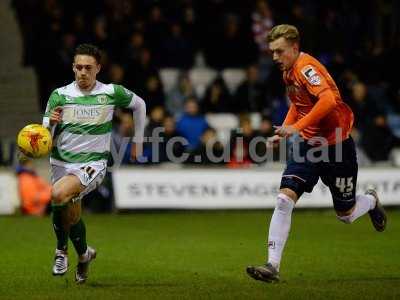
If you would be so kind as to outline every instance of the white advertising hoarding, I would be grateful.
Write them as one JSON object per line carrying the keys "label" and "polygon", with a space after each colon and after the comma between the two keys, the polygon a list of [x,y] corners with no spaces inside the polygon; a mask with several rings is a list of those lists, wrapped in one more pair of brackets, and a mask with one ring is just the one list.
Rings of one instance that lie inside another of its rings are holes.
{"label": "white advertising hoarding", "polygon": [[[117,209],[149,209],[153,208],[168,209],[218,209],[241,208],[274,208],[275,197],[279,188],[282,171],[239,170],[194,169],[188,170],[130,169],[117,169],[113,174],[113,179],[116,205]],[[357,187],[359,192],[363,192],[367,187],[374,186],[380,195],[383,204],[390,205],[400,205],[400,169],[373,169],[361,169],[358,176]],[[329,189],[319,181],[311,194],[305,193],[298,203],[297,207],[333,207]]]}
{"label": "white advertising hoarding", "polygon": [[14,173],[0,172],[0,215],[9,214],[13,214],[18,204],[17,186],[17,182]]}

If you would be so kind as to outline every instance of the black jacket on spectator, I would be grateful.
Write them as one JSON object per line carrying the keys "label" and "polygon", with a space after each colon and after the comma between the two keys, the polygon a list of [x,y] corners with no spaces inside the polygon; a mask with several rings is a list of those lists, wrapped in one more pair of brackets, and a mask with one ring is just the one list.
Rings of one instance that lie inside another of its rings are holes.
{"label": "black jacket on spectator", "polygon": [[361,140],[361,144],[365,152],[369,158],[373,161],[384,161],[389,159],[389,155],[392,149],[396,146],[400,146],[400,139],[395,137],[386,123],[386,120],[384,116],[378,116],[370,122],[369,121],[369,125],[367,125],[365,134],[362,135]]}
{"label": "black jacket on spectator", "polygon": [[204,113],[220,113],[231,112],[233,111],[232,106],[233,105],[231,96],[222,77],[219,77],[213,81],[211,84],[206,90],[205,95],[202,101],[201,106]]}
{"label": "black jacket on spectator", "polygon": [[247,81],[244,81],[238,88],[235,95],[235,106],[236,112],[240,113],[245,112],[259,112],[264,109],[265,109],[266,105],[266,97],[265,90],[263,84],[259,83],[255,83],[251,84]]}

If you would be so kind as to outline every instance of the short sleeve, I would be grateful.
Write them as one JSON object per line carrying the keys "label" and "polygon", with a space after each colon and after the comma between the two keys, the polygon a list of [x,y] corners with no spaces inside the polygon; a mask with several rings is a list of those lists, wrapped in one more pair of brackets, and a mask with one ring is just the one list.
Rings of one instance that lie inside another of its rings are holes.
{"label": "short sleeve", "polygon": [[134,94],[133,92],[127,89],[121,85],[114,85],[114,91],[115,105],[118,107],[125,108],[129,106],[133,98]]}
{"label": "short sleeve", "polygon": [[320,71],[318,67],[310,64],[308,64],[301,68],[298,75],[302,84],[306,87],[307,91],[312,95],[318,97],[320,93],[327,89],[331,88],[330,87],[327,80],[326,75],[322,72]]}
{"label": "short sleeve", "polygon": [[51,94],[48,101],[45,112],[44,117],[49,117],[50,113],[55,107],[63,105],[62,98],[59,94],[57,90],[54,90]]}

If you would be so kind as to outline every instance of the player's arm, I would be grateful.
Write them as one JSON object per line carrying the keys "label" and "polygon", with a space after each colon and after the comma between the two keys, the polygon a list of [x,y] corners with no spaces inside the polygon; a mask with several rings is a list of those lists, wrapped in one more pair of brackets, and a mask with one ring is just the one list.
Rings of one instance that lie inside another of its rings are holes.
{"label": "player's arm", "polygon": [[333,93],[330,89],[326,89],[318,95],[318,99],[316,103],[310,112],[294,124],[292,125],[296,130],[300,131],[308,127],[317,123],[328,114],[335,108],[337,104]]}
{"label": "player's arm", "polygon": [[297,111],[295,106],[292,102],[284,121],[281,126],[277,126],[275,131],[275,135],[267,139],[267,147],[272,147],[278,144],[281,139],[287,135],[282,135],[282,132],[297,121]]}
{"label": "player's arm", "polygon": [[288,112],[282,125],[282,126],[286,126],[294,124],[297,120],[297,111],[295,106],[292,102],[289,108]]}
{"label": "player's arm", "polygon": [[312,65],[305,65],[299,72],[298,77],[300,82],[307,90],[310,94],[317,99],[311,111],[306,115],[291,125],[277,128],[276,133],[281,136],[289,136],[317,123],[334,109],[337,104],[335,98],[334,94],[323,75],[319,72],[317,67]]}
{"label": "player's arm", "polygon": [[142,154],[142,146],[144,138],[144,130],[146,118],[146,105],[142,98],[120,85],[114,85],[114,89],[116,102],[117,106],[125,108],[129,108],[133,110],[134,125],[135,123],[133,142],[131,153],[131,159],[136,160],[136,158]]}
{"label": "player's arm", "polygon": [[334,109],[337,104],[334,94],[325,77],[330,75],[320,71],[318,66],[310,64],[303,67],[298,73],[298,77],[302,85],[306,88],[310,95],[311,95],[317,99],[315,104],[311,111],[293,125],[294,128],[300,131],[308,127],[317,123]]}
{"label": "player's arm", "polygon": [[136,95],[133,95],[131,103],[128,107],[132,109],[133,113],[134,123],[134,132],[133,143],[131,153],[131,159],[134,160],[138,157],[142,155],[143,151],[143,147],[144,133],[146,117],[146,105],[143,99]]}
{"label": "player's arm", "polygon": [[61,98],[57,91],[58,90],[54,90],[50,96],[47,104],[45,113],[43,118],[42,125],[50,130],[54,128],[56,124],[60,123],[62,119],[62,115]]}

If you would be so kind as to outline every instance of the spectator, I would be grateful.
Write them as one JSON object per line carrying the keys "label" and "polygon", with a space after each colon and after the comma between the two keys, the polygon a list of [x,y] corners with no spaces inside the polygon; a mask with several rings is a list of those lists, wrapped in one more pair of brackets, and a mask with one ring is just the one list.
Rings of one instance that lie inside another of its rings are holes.
{"label": "spectator", "polygon": [[48,183],[37,174],[32,161],[24,157],[20,157],[20,163],[16,170],[18,178],[19,192],[21,203],[21,207],[22,213],[26,215],[43,216],[49,211],[49,207],[51,199],[51,185]]}
{"label": "spectator", "polygon": [[236,92],[235,97],[235,107],[238,113],[254,112],[258,112],[267,107],[265,106],[270,106],[266,102],[266,96],[264,88],[262,84],[259,79],[259,71],[256,65],[250,65],[247,69],[247,76],[244,82],[240,84]]}
{"label": "spectator", "polygon": [[352,86],[351,90],[352,92],[349,104],[355,116],[355,127],[363,133],[366,133],[366,126],[369,122],[365,120],[372,120],[376,115],[380,113],[378,108],[375,102],[371,98],[368,93],[367,86],[361,82],[357,82]]}
{"label": "spectator", "polygon": [[[263,116],[261,121],[259,130],[255,133],[255,137],[262,140],[255,145],[255,150],[254,148],[255,153],[260,160],[256,162],[259,163],[265,162],[269,159],[276,161],[279,160],[279,148],[277,147],[272,149],[272,152],[268,152],[268,150],[266,146],[266,142],[268,138],[274,135],[274,131],[273,124],[271,118],[267,116]],[[269,153],[271,153],[273,157],[269,157]],[[261,161],[261,157],[262,158],[266,158],[265,159]]]}
{"label": "spectator", "polygon": [[200,37],[202,29],[199,25],[198,20],[198,16],[196,11],[192,3],[188,2],[185,7],[182,14],[183,14],[182,19],[182,26],[183,34],[188,41],[192,44],[193,50],[194,53],[199,50],[199,47],[201,43],[200,41]]}
{"label": "spectator", "polygon": [[163,122],[164,132],[161,134],[162,140],[159,146],[159,162],[174,162],[174,158],[181,158],[184,151],[184,147],[182,143],[182,138],[179,134],[176,129],[175,119],[171,116],[166,116]]}
{"label": "spectator", "polygon": [[267,42],[267,36],[270,31],[275,24],[272,12],[268,4],[265,0],[258,0],[256,4],[256,10],[252,14],[252,28],[254,41],[258,47],[259,55],[260,77],[262,81],[266,81],[270,74],[273,63],[272,59]]}
{"label": "spectator", "polygon": [[392,100],[393,99],[389,105],[388,112],[388,124],[391,129],[396,137],[400,139],[400,89],[392,96]]}
{"label": "spectator", "polygon": [[185,37],[182,32],[182,26],[178,23],[174,23],[170,25],[170,31],[168,35],[164,38],[162,45],[161,51],[163,54],[160,63],[162,67],[167,67],[185,69],[189,68],[193,65],[194,59],[194,48],[190,40]]}
{"label": "spectator", "polygon": [[141,93],[141,97],[146,100],[146,108],[148,111],[152,111],[155,107],[164,107],[165,105],[165,97],[160,79],[155,75],[151,75],[147,80],[144,90]]}
{"label": "spectator", "polygon": [[125,59],[127,65],[134,66],[138,64],[139,64],[141,52],[145,45],[144,42],[144,37],[142,33],[138,31],[134,31],[129,38],[129,41],[126,47],[123,52],[123,56]]}
{"label": "spectator", "polygon": [[111,83],[125,85],[125,71],[123,67],[120,65],[115,63],[111,65],[108,71],[108,82],[113,82]]}
{"label": "spectator", "polygon": [[181,73],[178,79],[177,85],[172,89],[167,98],[166,107],[168,112],[176,117],[180,115],[183,111],[185,102],[188,98],[193,97],[195,98],[196,96],[193,86],[187,73]]}
{"label": "spectator", "polygon": [[385,161],[389,159],[389,155],[392,149],[396,146],[400,146],[400,139],[396,138],[391,131],[387,124],[386,116],[379,114],[372,119],[372,122],[368,122],[366,128],[365,134],[362,135],[361,140],[361,144],[367,155],[372,161]]}
{"label": "spectator", "polygon": [[274,25],[274,21],[273,17],[272,12],[268,4],[265,0],[258,0],[256,4],[256,10],[252,14],[252,28],[254,40],[258,47],[261,55],[270,51],[267,43],[267,36],[270,31]]}
{"label": "spectator", "polygon": [[70,33],[65,33],[61,38],[61,46],[57,54],[57,66],[52,66],[58,70],[54,74],[58,81],[64,85],[70,81],[71,75],[71,70],[73,62],[73,55],[75,51],[76,42],[76,38],[74,34]]}
{"label": "spectator", "polygon": [[151,54],[149,49],[143,48],[140,53],[139,63],[136,65],[129,65],[127,71],[127,80],[128,86],[132,87],[140,96],[144,92],[146,88],[146,84],[149,78],[153,76],[159,78],[158,71],[153,62]]}
{"label": "spectator", "polygon": [[185,111],[177,123],[177,130],[181,136],[182,136],[186,139],[188,143],[185,149],[191,152],[199,146],[202,135],[209,126],[204,116],[200,113],[198,104],[196,98],[189,98],[185,103]]}
{"label": "spectator", "polygon": [[231,112],[232,110],[231,96],[224,81],[220,76],[216,78],[206,90],[205,95],[202,101],[202,109],[204,113],[218,113]]}
{"label": "spectator", "polygon": [[[214,43],[208,46],[213,48],[208,53],[206,57],[208,64],[217,69],[232,68],[240,68],[249,64],[256,55],[256,48],[254,43],[246,38],[245,34],[241,30],[239,16],[231,14],[231,15],[226,16],[222,31],[219,37]],[[236,54],[240,52],[240,56]]]}
{"label": "spectator", "polygon": [[163,56],[161,52],[159,51],[162,47],[162,41],[167,32],[168,24],[164,17],[163,12],[160,6],[154,5],[150,10],[149,17],[147,22],[145,26],[146,30],[145,32],[147,41],[151,52],[155,54],[154,60],[156,65],[159,65],[160,61],[161,61]]}
{"label": "spectator", "polygon": [[252,161],[249,148],[251,141],[255,136],[255,132],[252,127],[250,118],[245,115],[241,117],[239,127],[231,132],[230,144],[231,156],[229,164],[228,162],[228,167],[232,168],[247,167],[251,165]]}
{"label": "spectator", "polygon": [[197,148],[196,148],[191,152],[189,157],[187,163],[192,164],[211,165],[224,164],[224,148],[221,142],[217,138],[217,131],[213,128],[209,128],[202,134],[200,143]]}
{"label": "spectator", "polygon": [[[86,43],[92,39],[92,35],[96,35],[95,36],[99,33],[96,28],[98,26],[97,22],[94,23],[92,27],[88,26],[87,25],[84,14],[81,12],[79,12],[70,18],[72,18],[72,31],[76,38],[76,44]],[[97,43],[96,39],[92,42]],[[94,30],[92,31],[94,32],[90,32],[90,29]],[[97,45],[101,46],[101,43]],[[89,30],[87,29],[90,28]]]}
{"label": "spectator", "polygon": [[145,136],[147,137],[151,137],[155,129],[158,128],[162,127],[165,115],[165,111],[163,107],[162,106],[158,106],[156,107],[150,111],[149,121],[145,129]]}
{"label": "spectator", "polygon": [[92,43],[93,43],[102,49],[106,50],[110,54],[114,57],[112,52],[112,48],[110,44],[109,37],[107,29],[107,23],[106,19],[102,16],[103,17],[99,17],[94,21],[93,28],[93,34]]}
{"label": "spectator", "polygon": [[161,132],[161,128],[162,128],[165,115],[165,111],[163,107],[161,106],[157,106],[152,110],[150,112],[149,121],[145,129],[145,131],[144,136],[149,140],[143,144],[143,156],[146,157],[148,162],[153,162],[153,151],[152,142],[151,140],[153,136],[157,137]]}

